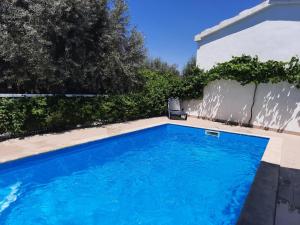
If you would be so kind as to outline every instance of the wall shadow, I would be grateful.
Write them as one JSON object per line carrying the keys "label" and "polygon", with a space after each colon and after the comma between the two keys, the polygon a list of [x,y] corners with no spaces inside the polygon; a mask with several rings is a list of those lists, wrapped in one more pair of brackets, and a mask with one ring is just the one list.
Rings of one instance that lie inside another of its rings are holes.
{"label": "wall shadow", "polygon": [[262,126],[267,129],[268,128],[272,128],[276,129],[280,132],[286,130],[295,130],[300,132],[300,90],[294,86],[284,82],[277,84],[263,84],[259,85],[258,90],[257,100],[254,109],[255,115],[252,122],[255,125]]}
{"label": "wall shadow", "polygon": [[[236,123],[241,125],[248,124],[251,113],[251,107],[253,100],[254,88],[254,84],[251,84],[244,86],[235,81],[223,80],[219,80],[210,83],[209,85],[205,87],[203,100],[195,100],[185,101],[184,108],[188,114],[201,118],[205,118],[213,120],[219,120],[231,123]],[[281,132],[285,131],[300,132],[300,90],[294,86],[286,82],[282,82],[277,84],[260,84],[257,90],[251,125],[262,127],[267,130],[271,128]]]}
{"label": "wall shadow", "polygon": [[254,85],[249,85],[244,87],[235,81],[221,80],[213,82],[206,87],[204,98],[202,103],[199,108],[199,113],[200,117],[203,117],[231,122],[235,122],[241,124],[247,123],[250,118],[250,110],[252,102],[252,97]]}

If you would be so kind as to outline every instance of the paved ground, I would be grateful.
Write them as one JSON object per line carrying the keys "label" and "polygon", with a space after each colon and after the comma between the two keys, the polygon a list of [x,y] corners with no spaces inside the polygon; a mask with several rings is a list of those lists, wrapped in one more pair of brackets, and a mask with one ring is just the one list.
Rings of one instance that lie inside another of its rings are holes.
{"label": "paved ground", "polygon": [[189,117],[187,121],[179,121],[169,120],[165,117],[159,117],[155,118],[134,121],[125,123],[114,124],[96,128],[91,128],[75,130],[61,133],[42,135],[38,135],[21,139],[14,139],[2,142],[0,142],[0,163],[50,151],[65,147],[87,142],[124,133],[158,125],[168,123],[178,124],[204,128],[222,130],[226,131],[269,137],[270,141],[262,160],[269,163],[277,164],[283,167],[298,169],[300,169],[300,136],[279,133],[257,129],[235,126],[231,126],[219,123]]}

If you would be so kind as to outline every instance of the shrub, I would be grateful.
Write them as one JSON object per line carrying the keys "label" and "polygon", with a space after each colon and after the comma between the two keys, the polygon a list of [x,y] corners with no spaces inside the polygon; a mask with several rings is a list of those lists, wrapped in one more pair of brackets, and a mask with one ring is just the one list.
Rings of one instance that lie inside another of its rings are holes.
{"label": "shrub", "polygon": [[125,95],[100,96],[88,98],[86,97],[73,97],[71,98],[62,96],[48,97],[24,98],[0,98],[0,134],[8,133],[12,136],[16,136],[53,131],[60,131],[78,127],[99,125],[108,123],[112,123],[164,115],[166,111],[168,97],[170,97],[175,86],[180,82],[180,78],[172,74],[162,74],[144,69],[141,74],[146,82],[144,89],[136,93],[129,93]]}

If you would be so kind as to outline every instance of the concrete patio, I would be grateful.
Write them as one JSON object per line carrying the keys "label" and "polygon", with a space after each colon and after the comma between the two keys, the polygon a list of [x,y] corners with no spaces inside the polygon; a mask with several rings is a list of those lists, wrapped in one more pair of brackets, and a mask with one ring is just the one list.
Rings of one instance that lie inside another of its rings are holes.
{"label": "concrete patio", "polygon": [[102,127],[82,129],[74,130],[61,133],[38,135],[21,139],[12,139],[0,143],[0,163],[1,163],[51,151],[66,147],[113,136],[141,129],[168,123],[197,127],[202,128],[220,130],[258,136],[268,137],[270,140],[262,160],[266,162],[279,165],[283,167],[295,169],[300,169],[300,137],[296,135],[278,133],[271,131],[267,131],[259,129],[235,126],[231,126],[220,123],[189,117],[187,121],[180,121],[170,120],[165,117],[159,117],[157,118],[146,119],[129,122],[107,125]]}

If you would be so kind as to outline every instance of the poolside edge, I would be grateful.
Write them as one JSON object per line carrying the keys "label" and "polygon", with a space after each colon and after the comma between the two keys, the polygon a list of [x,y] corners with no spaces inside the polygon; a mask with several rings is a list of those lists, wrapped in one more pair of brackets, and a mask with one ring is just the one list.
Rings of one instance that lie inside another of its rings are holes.
{"label": "poolside edge", "polygon": [[237,225],[275,225],[276,207],[276,203],[278,187],[279,174],[280,166],[262,161],[257,172],[253,183],[239,218]]}

